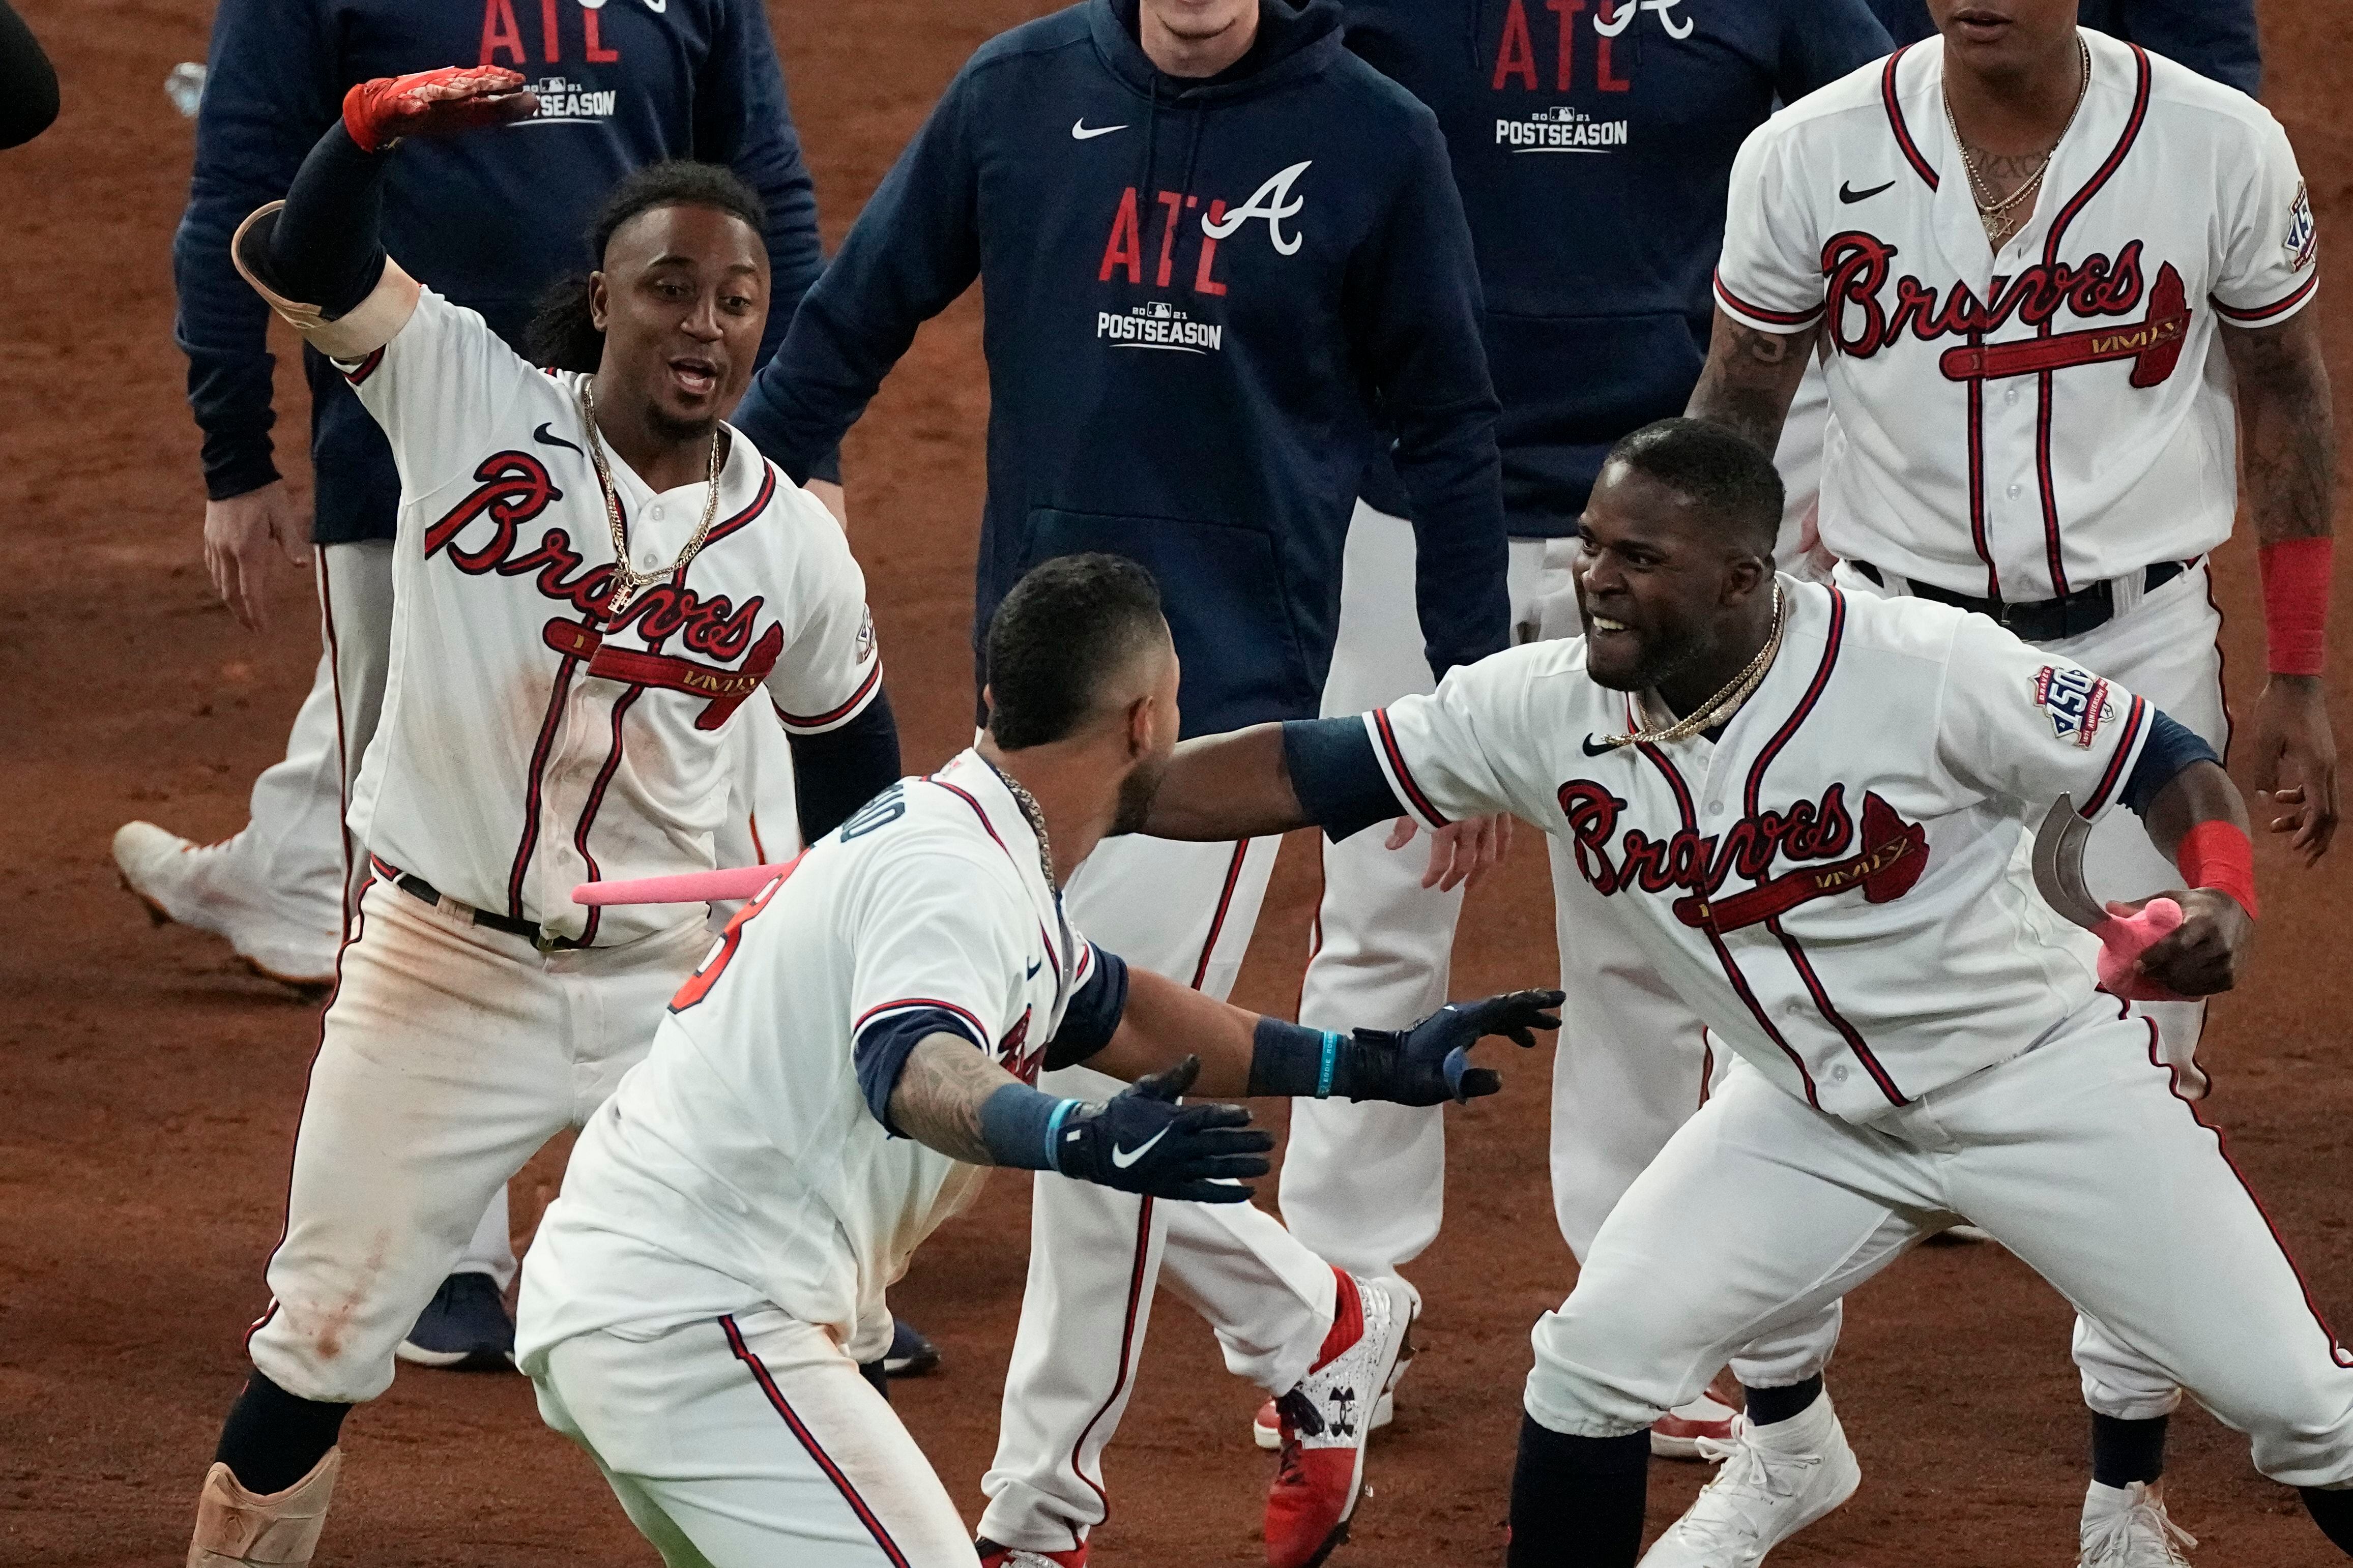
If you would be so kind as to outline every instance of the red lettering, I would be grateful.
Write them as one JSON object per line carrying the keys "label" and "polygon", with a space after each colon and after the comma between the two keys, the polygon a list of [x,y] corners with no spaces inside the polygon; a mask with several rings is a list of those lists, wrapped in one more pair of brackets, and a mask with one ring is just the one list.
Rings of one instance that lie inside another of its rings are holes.
{"label": "red lettering", "polygon": [[1111,281],[1114,267],[1124,263],[1130,283],[1140,283],[1142,276],[1142,244],[1135,187],[1124,189],[1110,234],[1099,273],[1099,281]]}
{"label": "red lettering", "polygon": [[1166,208],[1155,285],[1160,288],[1167,288],[1171,282],[1173,259],[1173,240],[1183,199],[1178,193],[1164,190],[1156,194],[1155,200]]}
{"label": "red lettering", "polygon": [[494,454],[478,466],[475,475],[480,485],[426,531],[423,552],[427,558],[446,548],[467,525],[487,512],[496,530],[491,543],[473,552],[450,550],[450,559],[463,570],[479,574],[504,557],[512,546],[517,526],[535,517],[564,492],[554,487],[544,466],[528,454],[510,451]]}
{"label": "red lettering", "polygon": [[[1840,351],[1863,359],[1872,356],[1886,342],[1886,320],[1877,297],[1895,249],[1872,236],[1855,230],[1834,235],[1825,245],[1820,264],[1826,279],[1827,321],[1833,345]],[[1847,322],[1851,304],[1861,311],[1861,322],[1852,330]]]}
{"label": "red lettering", "polygon": [[1575,847],[1574,851],[1579,872],[1603,896],[1613,894],[1624,882],[1610,858],[1607,846],[1625,803],[1591,781],[1573,780],[1561,785],[1556,797],[1566,819]]}
{"label": "red lettering", "polygon": [[1546,8],[1555,14],[1557,19],[1557,46],[1556,91],[1564,92],[1570,90],[1573,68],[1575,34],[1573,18],[1587,10],[1586,0],[1545,0]]}
{"label": "red lettering", "polygon": [[479,65],[490,65],[495,52],[501,49],[511,52],[514,65],[521,66],[527,61],[511,0],[485,0],[485,12]]}
{"label": "red lettering", "polygon": [[584,8],[582,12],[585,32],[585,58],[588,62],[600,64],[617,62],[620,58],[618,51],[606,49],[601,46],[597,9]]}
{"label": "red lettering", "polygon": [[[1597,39],[1597,84],[1599,90],[1606,92],[1623,92],[1630,89],[1630,80],[1615,77],[1612,68],[1612,38],[1605,35]],[[1616,26],[1618,11],[1621,5],[1633,5],[1637,0],[1599,0],[1599,21],[1605,26]]]}
{"label": "red lettering", "polygon": [[541,0],[543,55],[546,63],[554,64],[560,61],[560,49],[557,0]]}
{"label": "red lettering", "polygon": [[1523,0],[1511,0],[1505,16],[1492,86],[1494,90],[1503,89],[1507,77],[1520,77],[1523,89],[1535,90],[1538,85],[1533,44]]}
{"label": "red lettering", "polygon": [[[1211,278],[1211,271],[1219,243],[1217,239],[1205,234],[1198,260],[1194,287],[1195,292],[1211,295],[1224,295],[1228,290],[1226,283]],[[1221,199],[1213,199],[1208,216],[1208,223],[1222,222],[1227,205]]]}

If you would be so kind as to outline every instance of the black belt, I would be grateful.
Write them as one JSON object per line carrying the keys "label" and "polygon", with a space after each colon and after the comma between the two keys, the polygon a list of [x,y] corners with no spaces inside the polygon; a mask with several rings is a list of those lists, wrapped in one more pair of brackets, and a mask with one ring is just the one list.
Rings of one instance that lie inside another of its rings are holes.
{"label": "black belt", "polygon": [[[2108,623],[2116,613],[2112,582],[2104,580],[2059,598],[2025,602],[1968,596],[1916,580],[1908,580],[1912,595],[1989,616],[2026,642],[2047,642],[2084,635]],[[2165,562],[2147,566],[2143,575],[2143,593],[2152,593],[2187,570],[2183,563]],[[1886,585],[1882,571],[1868,563],[1854,562],[1857,570],[1875,584]]]}
{"label": "black belt", "polygon": [[[522,939],[543,952],[582,949],[589,945],[568,937],[550,935],[536,923],[469,906],[453,899],[445,901],[448,912],[461,912],[474,924]],[[415,874],[402,872],[376,857],[374,861],[382,877],[402,891],[436,907],[445,907],[444,896],[431,884]]]}

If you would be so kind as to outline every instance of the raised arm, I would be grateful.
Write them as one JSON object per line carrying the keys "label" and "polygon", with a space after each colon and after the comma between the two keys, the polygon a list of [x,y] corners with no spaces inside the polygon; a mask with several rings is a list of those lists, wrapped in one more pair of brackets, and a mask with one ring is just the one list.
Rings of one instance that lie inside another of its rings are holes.
{"label": "raised arm", "polygon": [[1820,334],[1819,321],[1787,334],[1763,331],[1733,320],[1720,307],[1715,310],[1708,357],[1686,408],[1686,416],[1716,423],[1736,431],[1768,453],[1777,448],[1787,413]]}
{"label": "raised arm", "polygon": [[2326,615],[2329,592],[2336,458],[2331,391],[2316,312],[2306,308],[2277,326],[2250,329],[2223,324],[2220,331],[2233,377],[2242,441],[2242,498],[2256,528],[2263,579],[2270,673],[2255,710],[2253,787],[2284,810],[2273,823],[2294,822],[2292,846],[2310,866],[2327,851],[2339,816],[2336,752],[2323,682]]}
{"label": "raised arm", "polygon": [[1182,742],[1176,748],[1151,805],[1143,831],[1155,837],[1186,841],[1217,841],[1271,835],[1318,824],[1301,803],[1293,784],[1284,743],[1285,724],[1270,721],[1239,731]]}

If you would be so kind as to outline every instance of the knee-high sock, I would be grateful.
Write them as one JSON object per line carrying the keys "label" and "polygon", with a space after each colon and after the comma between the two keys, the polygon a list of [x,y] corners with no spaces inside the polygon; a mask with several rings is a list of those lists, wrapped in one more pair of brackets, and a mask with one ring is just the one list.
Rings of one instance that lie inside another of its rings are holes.
{"label": "knee-high sock", "polygon": [[226,1419],[216,1455],[248,1491],[263,1496],[283,1490],[308,1474],[337,1442],[340,1426],[352,1407],[349,1404],[310,1401],[286,1392],[256,1370]]}
{"label": "knee-high sock", "polygon": [[1636,1568],[1644,1518],[1650,1440],[1647,1429],[1610,1438],[1582,1437],[1554,1432],[1524,1415],[1511,1500],[1509,1568]]}

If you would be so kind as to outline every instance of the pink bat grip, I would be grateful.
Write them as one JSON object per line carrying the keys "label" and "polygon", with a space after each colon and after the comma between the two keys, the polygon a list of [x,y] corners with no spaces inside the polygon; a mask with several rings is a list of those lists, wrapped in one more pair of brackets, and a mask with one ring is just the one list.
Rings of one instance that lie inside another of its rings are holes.
{"label": "pink bat grip", "polygon": [[2103,945],[2097,966],[2099,988],[2127,1001],[2174,1001],[2191,1000],[2147,977],[2134,973],[2133,965],[2143,952],[2183,923],[2184,913],[2179,905],[2168,898],[2155,899],[2133,916],[2109,919],[2094,930]]}
{"label": "pink bat grip", "polygon": [[798,862],[798,857],[789,862],[627,880],[582,883],[572,891],[575,903],[585,906],[711,902],[747,899],[757,893],[773,879],[790,871]]}

